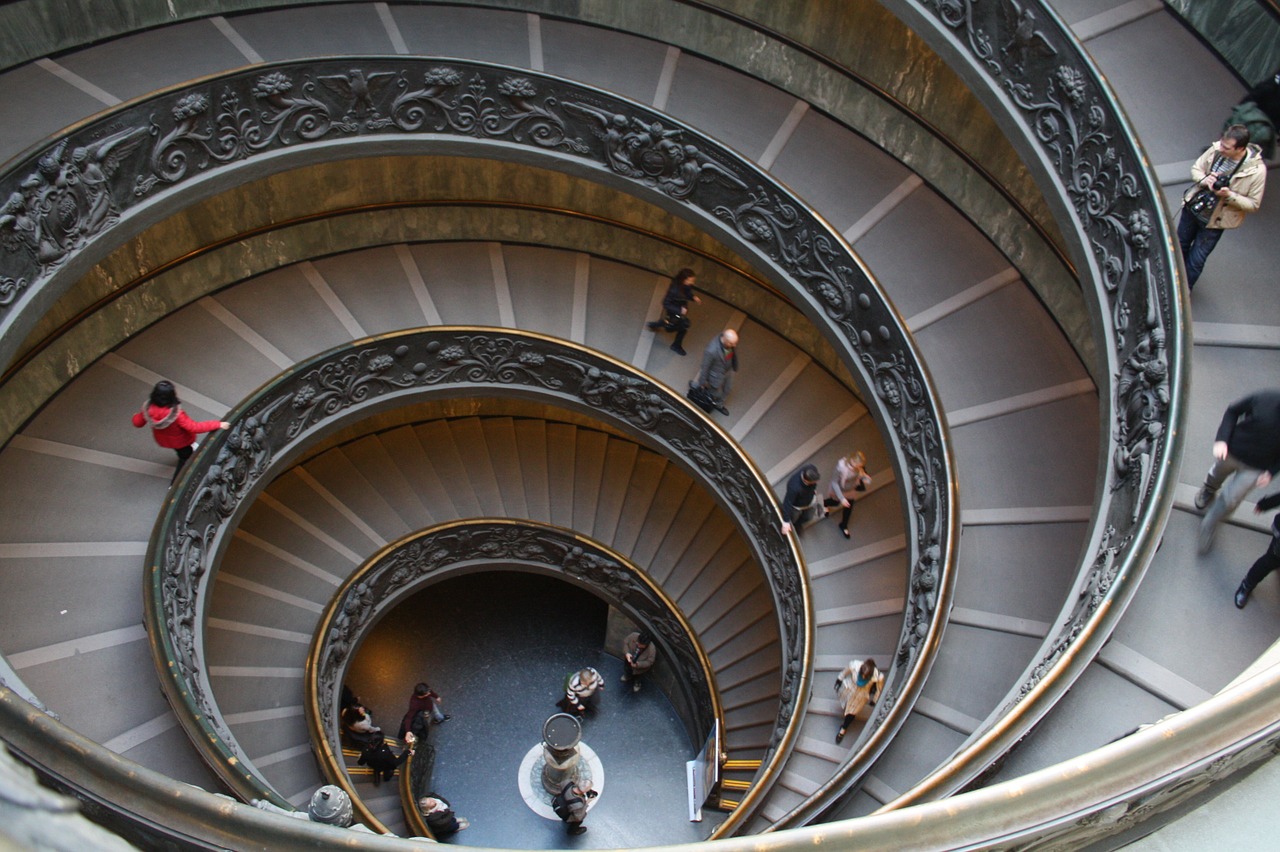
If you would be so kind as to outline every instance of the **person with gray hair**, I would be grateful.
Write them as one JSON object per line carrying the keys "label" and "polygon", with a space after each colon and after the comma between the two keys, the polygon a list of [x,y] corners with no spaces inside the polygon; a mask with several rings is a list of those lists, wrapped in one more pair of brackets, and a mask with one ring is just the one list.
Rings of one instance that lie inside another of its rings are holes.
{"label": "person with gray hair", "polygon": [[723,401],[731,389],[733,373],[738,372],[738,359],[736,349],[738,342],[738,333],[732,329],[726,329],[709,343],[705,349],[699,372],[690,384],[691,388],[699,388],[709,393],[714,408],[727,417],[729,412]]}

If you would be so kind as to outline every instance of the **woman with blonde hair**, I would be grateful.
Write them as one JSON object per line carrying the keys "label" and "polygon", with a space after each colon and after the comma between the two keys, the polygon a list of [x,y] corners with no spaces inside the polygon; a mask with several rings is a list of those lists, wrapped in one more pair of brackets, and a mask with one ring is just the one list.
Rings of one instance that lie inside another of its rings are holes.
{"label": "woman with blonde hair", "polygon": [[846,539],[851,538],[848,526],[850,520],[856,493],[865,492],[872,479],[865,471],[866,458],[863,452],[859,451],[840,458],[835,466],[823,505],[828,510],[838,505],[843,507],[839,529]]}

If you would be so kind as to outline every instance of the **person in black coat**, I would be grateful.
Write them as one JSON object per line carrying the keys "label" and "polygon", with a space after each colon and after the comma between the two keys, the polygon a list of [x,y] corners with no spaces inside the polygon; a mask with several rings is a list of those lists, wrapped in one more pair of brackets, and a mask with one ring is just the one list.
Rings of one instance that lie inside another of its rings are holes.
{"label": "person in black coat", "polygon": [[788,481],[782,507],[783,519],[781,530],[784,535],[788,534],[806,519],[810,511],[816,509],[816,490],[820,477],[817,467],[812,464],[806,464],[795,473]]}
{"label": "person in black coat", "polygon": [[1280,469],[1280,391],[1270,390],[1254,393],[1228,406],[1217,431],[1212,451],[1215,461],[1194,501],[1197,508],[1206,510],[1200,527],[1199,552],[1203,554],[1211,550],[1216,529],[1226,515],[1238,507],[1254,487],[1265,488]]}
{"label": "person in black coat", "polygon": [[651,330],[675,331],[675,338],[669,349],[682,356],[688,354],[681,345],[691,324],[687,310],[689,301],[700,304],[701,300],[695,293],[694,286],[696,279],[694,271],[689,268],[682,268],[672,278],[662,303],[664,313],[661,320],[647,323],[647,327]]}
{"label": "person in black coat", "polygon": [[[1237,608],[1243,609],[1254,589],[1264,578],[1280,566],[1280,512],[1272,519],[1271,532],[1271,540],[1266,551],[1256,560],[1235,592],[1234,601]],[[1260,513],[1280,506],[1280,494],[1273,494],[1258,501],[1255,511]]]}
{"label": "person in black coat", "polygon": [[359,765],[369,766],[373,773],[373,781],[376,787],[383,780],[389,781],[395,774],[398,767],[406,761],[410,753],[410,749],[406,746],[398,756],[394,752],[390,746],[385,742],[385,738],[379,735],[375,741],[365,747],[358,761]]}

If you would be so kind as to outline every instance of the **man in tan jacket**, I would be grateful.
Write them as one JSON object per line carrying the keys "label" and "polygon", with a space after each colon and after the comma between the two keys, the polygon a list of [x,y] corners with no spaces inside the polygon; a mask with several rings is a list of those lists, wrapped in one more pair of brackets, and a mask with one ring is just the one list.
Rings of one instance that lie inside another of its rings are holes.
{"label": "man in tan jacket", "polygon": [[1209,147],[1194,163],[1191,172],[1195,185],[1184,203],[1177,230],[1190,287],[1194,287],[1209,255],[1225,230],[1238,227],[1247,215],[1258,210],[1263,196],[1266,171],[1259,147],[1251,144],[1249,131],[1244,125],[1231,125],[1224,133],[1221,139]]}

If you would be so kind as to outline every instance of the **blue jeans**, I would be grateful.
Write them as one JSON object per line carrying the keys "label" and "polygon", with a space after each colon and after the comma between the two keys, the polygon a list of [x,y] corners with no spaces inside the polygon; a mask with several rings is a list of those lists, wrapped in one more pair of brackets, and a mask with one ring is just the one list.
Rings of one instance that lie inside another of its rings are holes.
{"label": "blue jeans", "polygon": [[1223,229],[1206,227],[1183,208],[1177,227],[1177,231],[1188,279],[1188,285],[1193,288],[1201,273],[1208,257],[1223,234]]}

